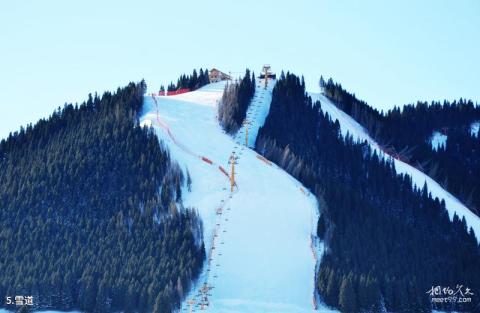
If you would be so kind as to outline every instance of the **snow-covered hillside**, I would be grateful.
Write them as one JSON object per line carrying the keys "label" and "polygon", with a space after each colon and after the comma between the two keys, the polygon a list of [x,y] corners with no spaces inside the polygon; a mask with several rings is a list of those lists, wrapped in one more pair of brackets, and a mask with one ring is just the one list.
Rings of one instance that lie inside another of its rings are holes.
{"label": "snow-covered hillside", "polygon": [[[396,172],[410,175],[414,184],[421,188],[426,181],[429,190],[433,197],[437,197],[444,200],[451,219],[455,211],[461,218],[464,216],[469,227],[472,227],[477,237],[480,238],[480,218],[473,213],[455,197],[443,188],[435,181],[427,175],[410,165],[397,159],[394,159]],[[327,112],[331,116],[332,120],[338,120],[340,124],[342,135],[349,133],[355,138],[361,141],[367,141],[373,149],[375,149],[379,155],[385,156],[377,142],[370,137],[365,129],[352,118],[344,112],[336,107],[330,100],[323,95],[311,93],[310,95],[314,101],[319,99],[323,111]]]}
{"label": "snow-covered hillside", "polygon": [[[167,97],[146,97],[141,124],[153,126],[162,140],[167,144],[173,157],[183,168],[188,169],[193,181],[191,191],[184,190],[184,205],[197,208],[203,220],[207,259],[203,272],[193,292],[188,295],[182,309],[187,310],[189,306],[188,302],[193,299],[192,307],[196,311],[208,301],[209,306],[204,307],[207,312],[312,312],[314,308],[314,284],[316,257],[322,249],[321,244],[312,244],[312,234],[315,230],[318,213],[316,199],[303,186],[284,171],[245,146],[245,126],[234,139],[223,132],[216,119],[217,105],[224,88],[224,83],[214,83],[206,86],[196,91],[180,95]],[[268,112],[273,84],[271,79],[266,91],[259,82],[247,116],[250,123],[248,133],[248,147],[253,146],[258,129],[263,123]],[[219,169],[224,169],[230,173],[229,159],[232,154],[236,156],[235,175],[236,186],[231,194],[229,178]],[[320,311],[330,312],[331,310],[320,307]]]}

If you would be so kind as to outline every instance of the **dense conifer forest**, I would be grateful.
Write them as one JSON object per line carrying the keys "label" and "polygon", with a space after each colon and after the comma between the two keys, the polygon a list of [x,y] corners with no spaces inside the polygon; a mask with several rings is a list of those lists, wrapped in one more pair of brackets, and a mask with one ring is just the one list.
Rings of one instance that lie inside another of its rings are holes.
{"label": "dense conifer forest", "polygon": [[85,312],[172,312],[189,289],[191,280],[198,274],[204,258],[201,223],[195,211],[183,208],[181,203],[184,175],[152,130],[138,126],[137,115],[140,111],[146,86],[143,82],[97,96],[89,96],[88,101],[80,105],[67,105],[55,111],[50,117],[15,133],[0,142],[0,298],[18,295],[32,295],[36,310],[50,308],[62,310],[78,309]]}
{"label": "dense conifer forest", "polygon": [[218,118],[221,125],[227,133],[232,134],[236,132],[241,126],[246,116],[246,112],[255,92],[255,76],[253,72],[250,76],[250,70],[247,68],[244,77],[237,83],[227,84],[218,107]]}
{"label": "dense conifer forest", "polygon": [[[167,91],[172,91],[186,88],[192,91],[202,87],[209,83],[209,73],[208,69],[203,70],[201,67],[198,72],[194,69],[192,74],[189,75],[183,74],[179,77],[175,85],[172,81],[167,87]],[[165,91],[165,87],[161,86],[159,91]]]}
{"label": "dense conifer forest", "polygon": [[[318,236],[324,240],[326,248],[316,279],[317,289],[325,303],[344,312],[379,312],[385,308],[390,312],[431,312],[432,305],[427,291],[433,286],[442,286],[454,288],[458,283],[475,290],[480,290],[480,247],[473,231],[467,228],[465,220],[455,216],[450,220],[443,201],[431,197],[426,187],[419,189],[413,188],[410,176],[397,175],[392,162],[379,157],[367,144],[354,142],[351,136],[342,137],[338,121],[333,122],[327,114],[323,112],[319,102],[314,103],[306,93],[304,84],[295,74],[282,74],[273,91],[273,97],[269,113],[264,126],[260,129],[256,144],[256,150],[282,167],[314,192],[319,201],[321,216],[318,222]],[[474,297],[471,303],[455,306],[447,304],[437,305],[437,309],[452,309],[471,312],[479,309],[479,297]]]}
{"label": "dense conifer forest", "polygon": [[[480,217],[480,136],[472,135],[470,129],[472,123],[480,121],[480,105],[474,103],[470,100],[459,99],[458,101],[422,102],[406,105],[401,109],[397,107],[384,113],[374,109],[342,88],[340,84],[334,82],[330,79],[326,82],[321,78],[320,85],[326,96],[333,100],[337,106],[351,116],[367,129],[372,136],[390,153],[415,166],[433,178],[456,196]],[[447,136],[446,145],[433,150],[429,140],[435,131]]]}

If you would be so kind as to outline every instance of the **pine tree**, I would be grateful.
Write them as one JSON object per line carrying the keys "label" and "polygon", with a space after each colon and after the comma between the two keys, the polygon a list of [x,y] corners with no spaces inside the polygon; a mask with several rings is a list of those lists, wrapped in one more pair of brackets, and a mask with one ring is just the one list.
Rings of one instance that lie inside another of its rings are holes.
{"label": "pine tree", "polygon": [[328,278],[327,286],[325,296],[325,300],[327,304],[334,306],[338,306],[338,292],[339,284],[336,276],[334,271],[332,270],[329,275]]}
{"label": "pine tree", "polygon": [[153,313],[160,313],[165,312],[162,309],[162,299],[161,294],[158,294],[155,300],[155,302],[153,308]]}
{"label": "pine tree", "polygon": [[339,305],[342,312],[347,313],[352,313],[358,311],[355,291],[351,277],[344,276],[340,287],[339,298]]}
{"label": "pine tree", "polygon": [[190,193],[191,191],[192,180],[189,172],[187,168],[187,182],[186,180],[187,185],[187,189]]}

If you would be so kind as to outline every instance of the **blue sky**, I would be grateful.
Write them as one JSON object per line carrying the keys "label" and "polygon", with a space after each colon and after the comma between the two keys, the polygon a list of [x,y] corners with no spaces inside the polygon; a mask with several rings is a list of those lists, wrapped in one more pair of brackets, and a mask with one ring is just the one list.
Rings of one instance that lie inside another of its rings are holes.
{"label": "blue sky", "polygon": [[89,92],[111,90],[144,77],[151,88],[175,80],[182,72],[189,72],[195,67],[216,67],[224,71],[241,72],[248,67],[258,72],[263,63],[269,63],[275,71],[288,70],[305,76],[308,89],[315,92],[320,74],[333,78],[358,96],[376,107],[383,109],[419,100],[471,98],[480,103],[480,0],[440,1],[325,1],[319,0],[273,1],[246,0],[240,1],[221,0],[189,1],[21,1],[2,2],[0,13],[0,139],[23,125],[49,115],[55,108],[67,102],[82,102]]}

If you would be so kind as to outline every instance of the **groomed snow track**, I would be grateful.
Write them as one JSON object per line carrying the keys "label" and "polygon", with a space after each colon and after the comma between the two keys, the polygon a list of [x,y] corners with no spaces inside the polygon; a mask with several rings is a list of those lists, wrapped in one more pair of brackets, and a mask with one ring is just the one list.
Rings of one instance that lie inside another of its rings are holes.
{"label": "groomed snow track", "polygon": [[329,114],[333,121],[338,119],[343,137],[348,133],[356,140],[361,141],[366,141],[377,154],[386,158],[392,158],[396,170],[398,174],[407,174],[412,177],[412,181],[418,188],[422,188],[426,182],[429,191],[433,197],[445,200],[445,205],[451,219],[455,212],[460,218],[465,217],[468,227],[472,227],[477,237],[480,238],[480,218],[467,208],[463,203],[437,183],[437,182],[427,175],[409,164],[384,153],[379,144],[373,139],[369,135],[363,127],[351,117],[337,107],[328,98],[321,94],[309,93],[313,100],[319,100],[323,111]]}
{"label": "groomed snow track", "polygon": [[[269,86],[265,89],[262,81],[258,82],[253,100],[246,115],[249,122],[247,145],[245,147],[245,125],[241,128],[234,139],[223,132],[216,119],[217,105],[225,87],[223,82],[208,85],[196,91],[169,97],[146,97],[141,123],[153,126],[159,137],[168,146],[173,158],[183,167],[188,169],[192,178],[192,192],[184,191],[184,205],[197,208],[204,223],[204,234],[207,256],[203,272],[182,305],[181,312],[293,312],[333,312],[320,304],[314,293],[314,283],[315,273],[322,250],[321,242],[315,240],[315,229],[318,216],[316,199],[300,183],[274,164],[252,150],[258,130],[268,114],[274,80],[269,80]],[[230,182],[226,178],[230,171],[228,160],[233,152],[236,156],[236,188],[230,193]]]}

